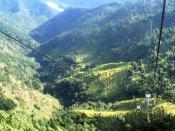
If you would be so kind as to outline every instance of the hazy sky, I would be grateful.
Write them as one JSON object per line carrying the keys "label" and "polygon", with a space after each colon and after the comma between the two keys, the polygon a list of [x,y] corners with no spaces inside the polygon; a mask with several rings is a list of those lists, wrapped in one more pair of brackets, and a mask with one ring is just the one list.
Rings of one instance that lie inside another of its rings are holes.
{"label": "hazy sky", "polygon": [[46,0],[46,4],[50,7],[60,12],[64,11],[64,8],[60,6],[60,5],[55,2],[50,0]]}
{"label": "hazy sky", "polygon": [[[62,7],[64,8],[69,7],[74,7],[78,8],[76,7],[84,8],[82,7],[91,8],[96,7],[102,5],[106,3],[114,2],[115,1],[120,1],[118,0],[46,0],[50,2],[48,3],[55,8],[53,4],[54,3],[56,3],[60,5],[58,6],[59,8]],[[57,6],[56,8],[58,9]]]}
{"label": "hazy sky", "polygon": [[118,2],[122,3],[126,1],[129,1],[127,0],[45,0],[48,6],[60,12],[65,11],[63,10],[70,7],[77,8],[94,8],[104,4],[114,2]]}

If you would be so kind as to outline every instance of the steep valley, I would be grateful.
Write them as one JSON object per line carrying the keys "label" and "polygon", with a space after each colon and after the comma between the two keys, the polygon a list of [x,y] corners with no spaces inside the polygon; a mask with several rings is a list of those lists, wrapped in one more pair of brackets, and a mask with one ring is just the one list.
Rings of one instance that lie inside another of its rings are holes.
{"label": "steep valley", "polygon": [[[124,130],[128,131],[161,130],[173,130],[175,126],[175,81],[175,44],[174,46],[175,36],[174,18],[175,10],[175,2],[172,0],[167,1],[159,61],[157,69],[155,73],[155,63],[161,16],[161,10],[163,1],[149,0],[129,0],[116,2],[94,0],[94,3],[90,0],[84,1],[74,0],[65,2],[61,0],[56,1],[44,0],[0,0],[0,31],[5,32],[26,45],[26,46],[0,33],[0,130],[5,131],[73,131],[119,131]],[[27,46],[34,48],[41,54],[27,48]],[[151,98],[145,98],[145,94],[150,95]],[[61,12],[57,10],[58,7],[63,10]]]}

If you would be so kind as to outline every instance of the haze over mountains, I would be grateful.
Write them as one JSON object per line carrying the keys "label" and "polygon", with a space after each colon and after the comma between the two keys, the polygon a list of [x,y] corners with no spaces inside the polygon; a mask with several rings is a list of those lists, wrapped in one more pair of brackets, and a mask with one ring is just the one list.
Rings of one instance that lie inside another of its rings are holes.
{"label": "haze over mountains", "polygon": [[54,16],[59,13],[59,11],[52,8],[44,1],[42,0],[4,0],[0,0],[0,18],[1,16],[0,23],[0,29],[5,32],[10,34],[15,37],[24,42],[26,42],[26,44],[35,45],[29,35],[28,35],[31,30],[37,27],[41,24]]}
{"label": "haze over mountains", "polygon": [[104,4],[109,3],[116,1],[117,0],[102,0],[104,1],[100,0],[94,0],[96,1],[92,0],[65,0],[67,1],[61,0],[54,0],[57,2],[61,4],[66,7],[77,8],[92,8],[97,7]]}
{"label": "haze over mountains", "polygon": [[[39,0],[30,0],[32,1],[24,0],[9,0],[3,1],[5,0],[0,0],[0,9],[1,23],[8,24],[9,22],[9,26],[12,25],[13,25],[14,29],[17,25],[18,30],[23,28],[23,29],[25,28],[24,32],[25,31],[35,27],[39,24],[40,24],[44,21],[47,20],[60,12],[48,6],[45,1]],[[4,22],[7,21],[8,21],[8,23]]]}
{"label": "haze over mountains", "polygon": [[94,8],[105,4],[114,2],[123,3],[127,2],[129,0],[52,0],[59,5],[64,8]]}
{"label": "haze over mountains", "polygon": [[[25,28],[25,32],[27,29],[28,31],[36,27],[42,23],[43,22],[51,18],[57,14],[63,11],[64,11],[64,9],[76,7],[76,8],[80,8],[81,6],[79,5],[83,5],[88,7],[90,8],[94,8],[87,5],[95,5],[93,6],[96,7],[101,5],[107,2],[108,1],[98,2],[100,1],[94,1],[93,0],[94,4],[90,4],[93,2],[91,1],[81,1],[81,2],[76,0],[74,1],[59,1],[45,0],[31,0],[30,2],[27,0],[0,0],[0,16],[2,16],[1,21],[1,23],[7,24],[3,21],[7,21],[7,20],[11,22],[9,25],[15,25],[12,27],[17,27],[19,31],[20,28],[21,30],[21,27]],[[64,4],[62,5],[70,4],[71,6],[67,6],[63,7],[60,5]],[[15,18],[15,20],[10,20],[13,18]],[[109,0],[108,3],[111,2]],[[72,6],[74,5],[76,5],[77,6]],[[9,23],[8,21],[7,25]]]}
{"label": "haze over mountains", "polygon": [[49,17],[53,16],[56,12],[53,8],[49,8],[46,2],[42,0],[30,0],[32,1],[24,0],[7,0],[5,1],[1,0],[0,3],[1,11],[13,13],[25,13],[23,14],[27,13],[34,16],[40,15],[41,16]]}

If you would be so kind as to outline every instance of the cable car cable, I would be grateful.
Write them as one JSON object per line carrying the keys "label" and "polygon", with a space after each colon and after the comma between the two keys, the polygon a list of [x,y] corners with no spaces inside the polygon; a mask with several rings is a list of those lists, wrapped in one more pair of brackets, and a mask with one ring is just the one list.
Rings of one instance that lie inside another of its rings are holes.
{"label": "cable car cable", "polygon": [[156,59],[156,63],[154,72],[155,72],[154,78],[156,78],[156,75],[159,61],[160,48],[162,39],[163,29],[165,16],[166,6],[166,0],[163,0],[162,14],[161,18],[160,29],[159,37],[157,49]]}
{"label": "cable car cable", "polygon": [[34,48],[24,43],[19,40],[4,32],[0,30],[0,33],[10,38],[15,41],[28,48],[32,50],[45,58],[50,60],[55,63],[58,63],[62,66],[68,68],[68,66],[64,64],[64,65],[58,60],[57,59],[44,54],[45,53],[42,53]]}

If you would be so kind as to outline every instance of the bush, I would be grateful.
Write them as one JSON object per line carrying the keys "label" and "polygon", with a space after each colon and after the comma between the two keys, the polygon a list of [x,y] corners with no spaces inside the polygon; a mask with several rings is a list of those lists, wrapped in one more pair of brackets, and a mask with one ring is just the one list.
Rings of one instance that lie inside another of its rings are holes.
{"label": "bush", "polygon": [[14,109],[16,106],[16,104],[10,99],[4,97],[6,96],[0,95],[0,110],[3,110],[8,111]]}
{"label": "bush", "polygon": [[[138,112],[139,111],[135,111],[129,114],[125,117],[125,121],[123,123],[124,130],[129,131],[135,130],[135,131],[139,130],[137,131],[158,131],[165,130],[169,131],[173,129],[175,129],[175,117],[168,114],[162,109],[161,108],[157,110],[149,110],[151,111],[146,110]],[[148,111],[150,116],[149,118],[149,122],[148,119]]]}
{"label": "bush", "polygon": [[175,103],[175,90],[168,90],[170,91],[165,91],[162,97],[164,99],[170,102],[171,102]]}
{"label": "bush", "polygon": [[87,86],[83,84],[78,81],[70,81],[64,80],[66,81],[63,81],[58,84],[57,84],[53,87],[47,87],[44,89],[44,93],[48,93],[53,95],[57,97],[55,98],[61,99],[64,104],[64,105],[68,106],[74,104],[76,102],[82,102],[86,101],[87,97],[88,99],[86,92],[85,94],[86,89],[85,86]]}

